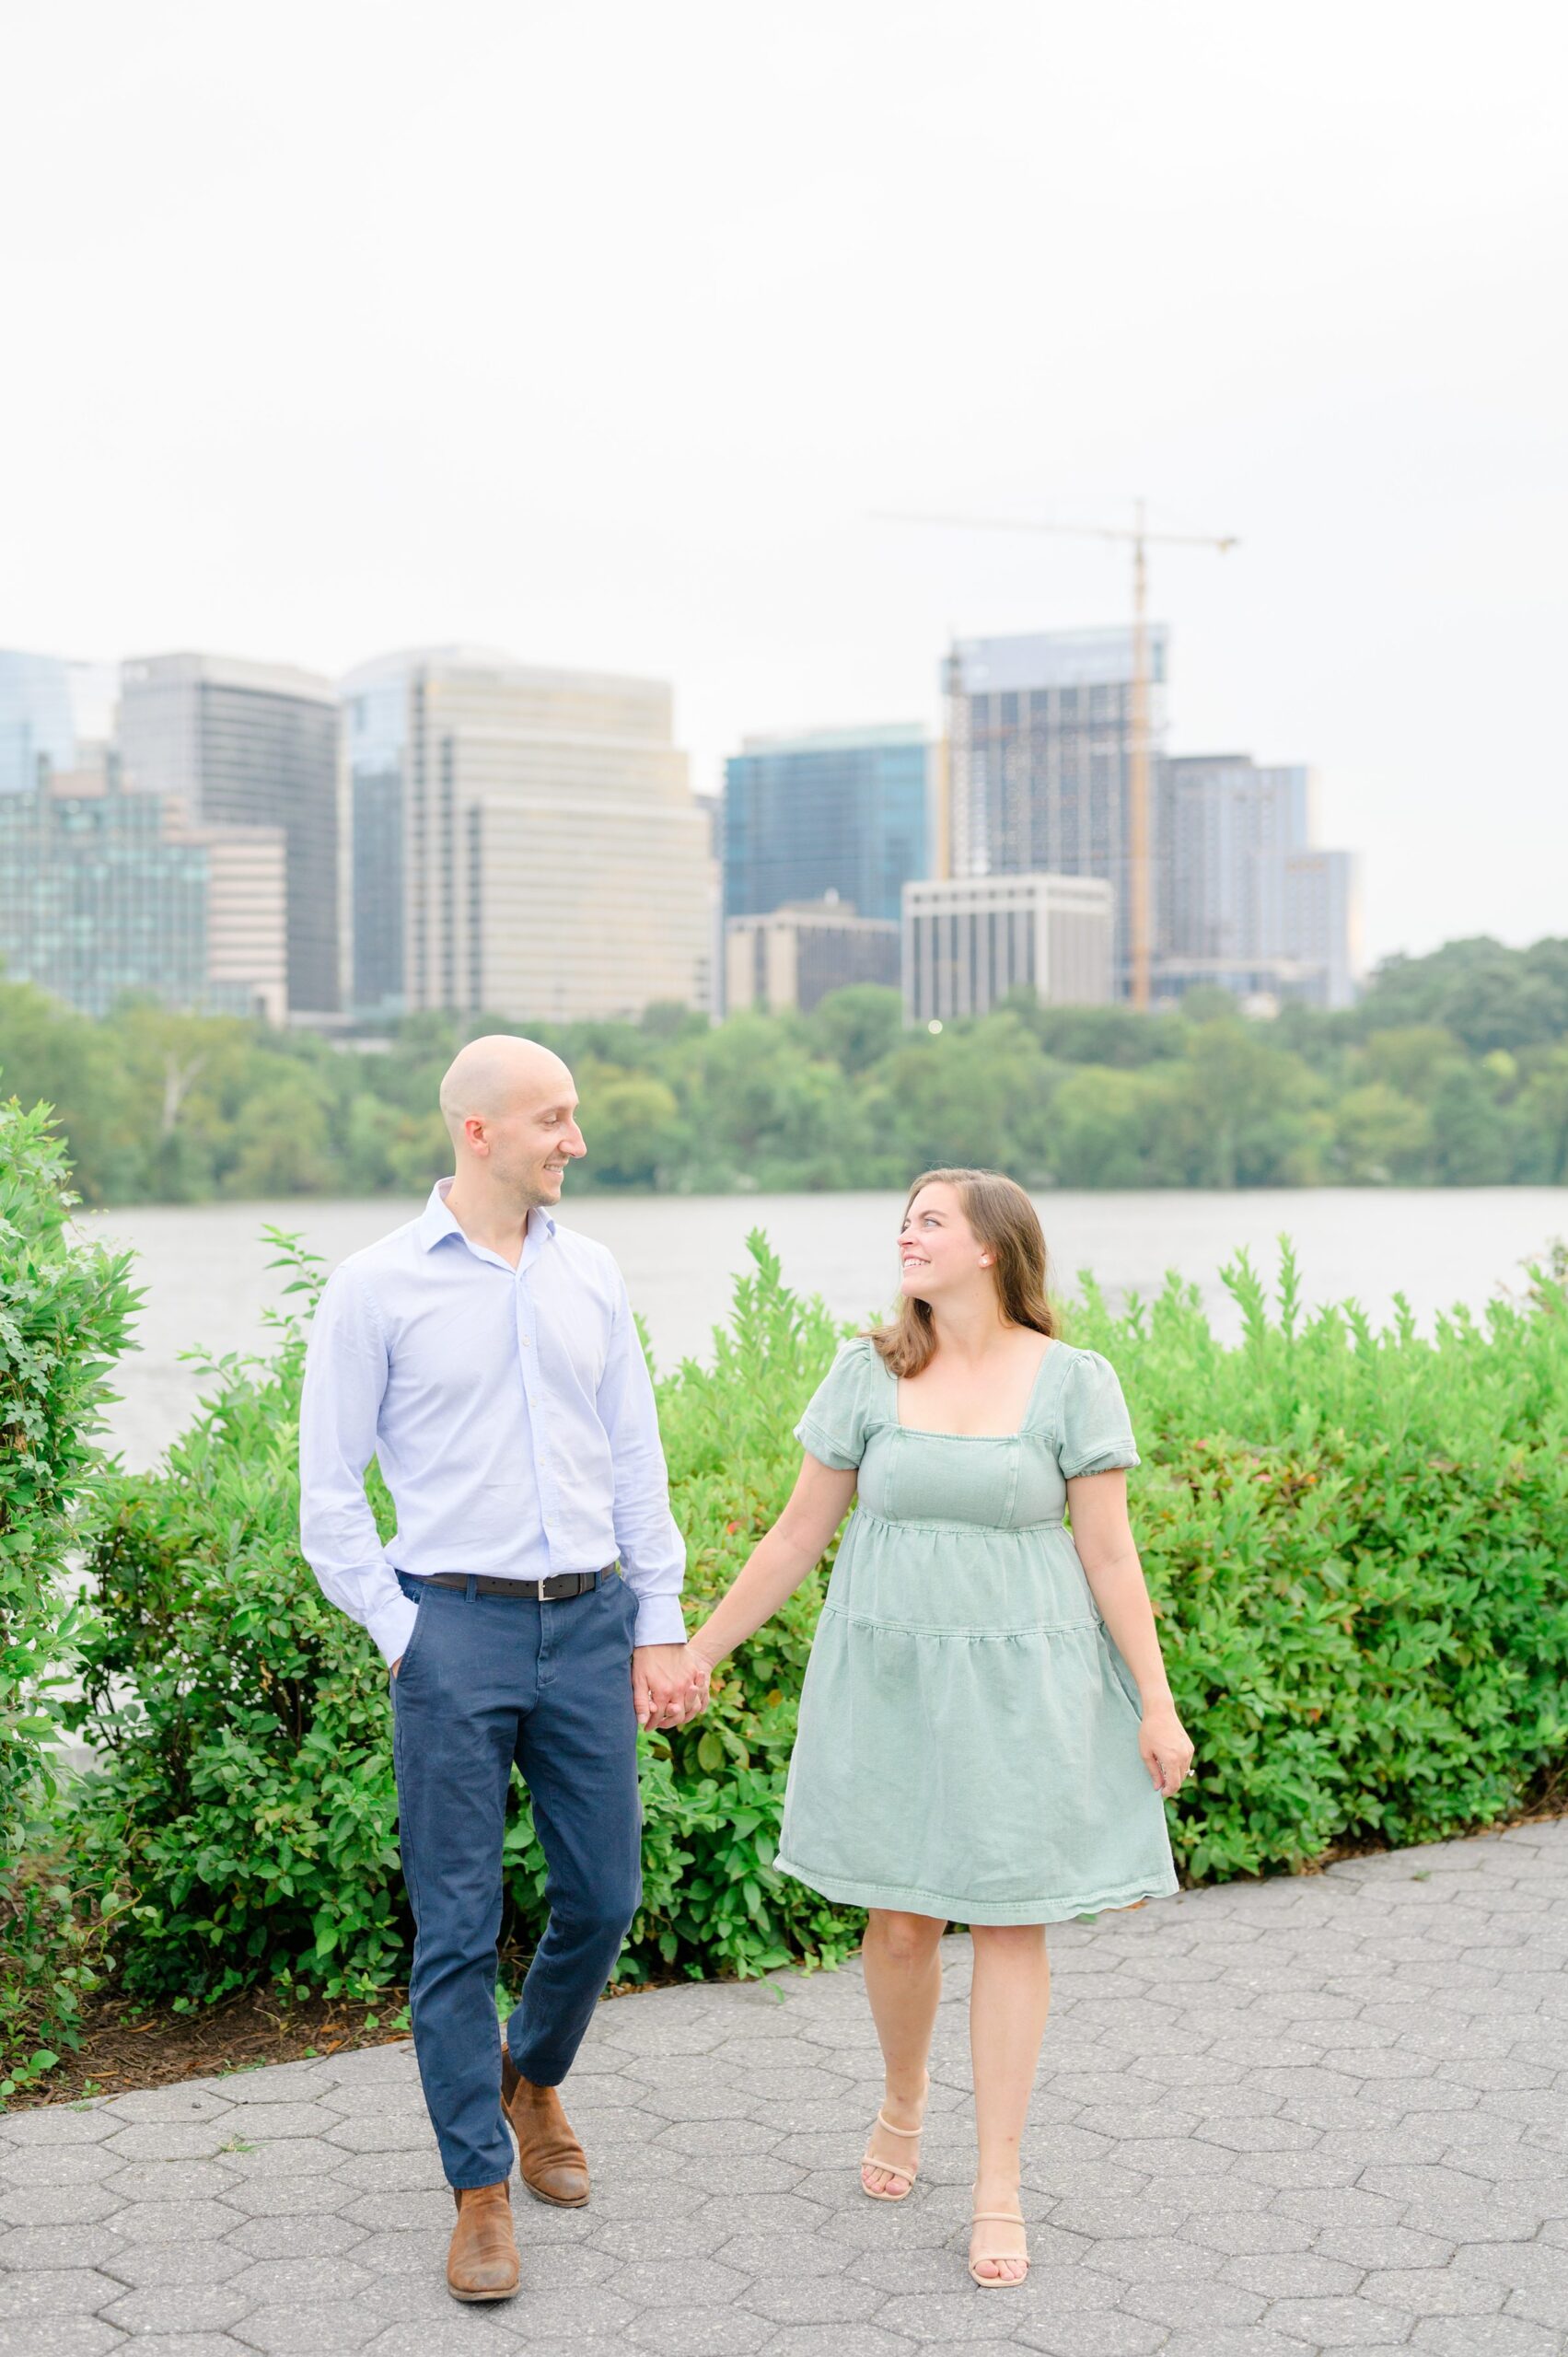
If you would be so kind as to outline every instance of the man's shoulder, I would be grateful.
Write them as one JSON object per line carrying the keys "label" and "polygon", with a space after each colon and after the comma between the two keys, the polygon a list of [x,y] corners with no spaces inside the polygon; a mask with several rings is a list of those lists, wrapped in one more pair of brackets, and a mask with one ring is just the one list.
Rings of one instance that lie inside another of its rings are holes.
{"label": "man's shoulder", "polygon": [[620,1267],[610,1248],[598,1239],[557,1221],[554,1225],[552,1246],[565,1270],[574,1275],[593,1281],[598,1289],[608,1287],[618,1290],[622,1282]]}
{"label": "man's shoulder", "polygon": [[373,1288],[377,1279],[409,1266],[417,1248],[416,1239],[420,1220],[416,1215],[395,1229],[345,1256],[333,1269],[330,1281],[339,1291],[361,1291]]}

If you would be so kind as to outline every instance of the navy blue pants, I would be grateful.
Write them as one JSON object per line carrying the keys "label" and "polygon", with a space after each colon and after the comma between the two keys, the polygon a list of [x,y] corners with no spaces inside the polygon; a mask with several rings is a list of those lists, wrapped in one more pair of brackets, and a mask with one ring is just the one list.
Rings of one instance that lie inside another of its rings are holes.
{"label": "navy blue pants", "polygon": [[567,2073],[641,1898],[641,1826],[631,1666],[636,1602],[620,1576],[603,1577],[593,1591],[567,1599],[512,1598],[430,1586],[398,1574],[419,1616],[391,1686],[401,1859],[417,1930],[410,2004],[416,2057],[447,2181],[461,2189],[509,2178],[514,2153],[500,2105],[500,2042],[495,2004],[505,1815],[513,1761],[522,1770],[548,1868],[549,1922],[504,2035],[518,2072],[536,2084],[557,2085]]}

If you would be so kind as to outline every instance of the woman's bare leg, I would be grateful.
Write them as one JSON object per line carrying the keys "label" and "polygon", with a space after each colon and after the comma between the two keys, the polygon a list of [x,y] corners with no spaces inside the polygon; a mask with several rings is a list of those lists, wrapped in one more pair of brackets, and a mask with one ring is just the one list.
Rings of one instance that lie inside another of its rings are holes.
{"label": "woman's bare leg", "polygon": [[[974,2210],[1013,2212],[1018,2209],[1020,2148],[1050,1999],[1050,1972],[1043,1925],[972,1927],[974,1960],[970,2004],[970,2035],[979,2149]],[[1016,2281],[1022,2275],[1025,2237],[1020,2229],[990,2220],[975,2229],[970,2249],[1018,2251],[1018,2258],[982,2263],[980,2272],[1001,2281]]]}
{"label": "woman's bare leg", "polygon": [[[928,2057],[942,1981],[938,1944],[946,1924],[941,1920],[893,1910],[872,1910],[862,1945],[865,1984],[884,2061],[885,2092],[881,2110],[896,2127],[913,2129],[921,2123],[925,2101]],[[919,2154],[914,2137],[890,2137],[874,2126],[868,2150],[887,2156],[887,2165],[865,2165],[862,2179],[871,2191],[906,2192],[912,2178],[898,2163],[912,2164]]]}

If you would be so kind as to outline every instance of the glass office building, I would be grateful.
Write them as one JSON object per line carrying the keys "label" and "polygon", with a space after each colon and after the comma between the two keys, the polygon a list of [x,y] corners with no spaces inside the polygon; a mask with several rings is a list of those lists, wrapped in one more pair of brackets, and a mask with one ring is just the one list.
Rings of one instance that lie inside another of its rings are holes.
{"label": "glass office building", "polygon": [[[1113,628],[960,641],[952,651],[946,672],[950,733],[952,871],[955,877],[1036,873],[1099,877],[1113,887],[1116,915],[1114,956],[1117,995],[1130,992],[1131,823],[1130,807],[1132,713],[1132,637],[1130,629]],[[1151,625],[1148,635],[1150,680],[1147,736],[1152,765],[1164,738],[1167,644],[1164,626]],[[1160,856],[1154,807],[1150,807],[1150,874],[1157,874]]]}
{"label": "glass office building", "polygon": [[330,683],[302,670],[205,655],[180,653],[127,662],[121,676],[120,741],[127,787],[177,797],[194,826],[281,829],[286,846],[287,1004],[303,1016],[336,1012],[341,1005],[340,955],[337,699]]}
{"label": "glass office building", "polygon": [[726,921],[834,897],[863,917],[898,923],[903,885],[928,873],[928,747],[919,724],[746,737],[742,751],[726,761],[723,839],[724,902]]}
{"label": "glass office building", "polygon": [[148,993],[173,1006],[195,1007],[206,997],[208,863],[201,844],[171,838],[162,798],[154,795],[57,792],[49,783],[27,792],[0,795],[0,956],[7,981],[32,982],[88,1015],[104,1016],[127,993]]}
{"label": "glass office building", "polygon": [[75,767],[76,735],[69,666],[59,657],[0,649],[0,795],[33,791],[46,772]]}
{"label": "glass office building", "polygon": [[428,1009],[490,1013],[518,1022],[635,1015],[659,1000],[707,1009],[714,991],[714,886],[707,812],[691,792],[686,754],[674,743],[672,691],[661,681],[520,664],[500,651],[455,646],[408,650],[362,665],[341,681],[348,807],[352,814],[354,1004],[357,1014],[382,1018]]}
{"label": "glass office building", "polygon": [[1156,797],[1162,856],[1156,869],[1157,947],[1152,974],[1156,997],[1171,1003],[1200,984],[1218,985],[1247,1000],[1296,1000],[1329,1008],[1346,1008],[1356,997],[1359,952],[1355,862],[1349,852],[1317,848],[1313,842],[1312,774],[1301,765],[1261,767],[1245,753],[1170,757],[1156,766]]}

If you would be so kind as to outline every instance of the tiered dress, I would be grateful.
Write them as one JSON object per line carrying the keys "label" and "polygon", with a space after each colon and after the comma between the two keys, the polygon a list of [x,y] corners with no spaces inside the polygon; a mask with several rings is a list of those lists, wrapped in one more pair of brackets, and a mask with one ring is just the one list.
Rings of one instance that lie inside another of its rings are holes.
{"label": "tiered dress", "polygon": [[1100,1617],[1063,1517],[1068,1479],[1139,1463],[1120,1383],[1102,1356],[1053,1341],[1046,1350],[1018,1434],[1004,1437],[938,1434],[900,1425],[898,1384],[867,1338],[846,1343],[807,1407],[795,1436],[825,1466],[858,1471],[858,1501],[841,1542],[805,1680],[777,1866],[833,1900],[985,1925],[1045,1922],[1170,1893],[1177,1886],[1162,1803],[1140,1758],[1137,1689]]}

